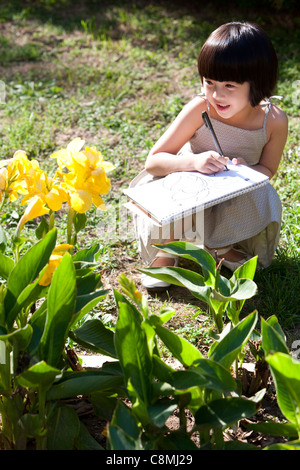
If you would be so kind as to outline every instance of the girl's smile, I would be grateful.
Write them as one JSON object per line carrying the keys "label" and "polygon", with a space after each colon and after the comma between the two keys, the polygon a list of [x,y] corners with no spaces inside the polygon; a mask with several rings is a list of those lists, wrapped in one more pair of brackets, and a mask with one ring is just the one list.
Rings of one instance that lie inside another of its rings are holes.
{"label": "girl's smile", "polygon": [[229,119],[244,110],[248,112],[251,108],[249,97],[250,89],[250,85],[247,81],[241,84],[236,82],[222,82],[205,78],[204,79],[204,90],[206,97],[218,115],[222,118]]}

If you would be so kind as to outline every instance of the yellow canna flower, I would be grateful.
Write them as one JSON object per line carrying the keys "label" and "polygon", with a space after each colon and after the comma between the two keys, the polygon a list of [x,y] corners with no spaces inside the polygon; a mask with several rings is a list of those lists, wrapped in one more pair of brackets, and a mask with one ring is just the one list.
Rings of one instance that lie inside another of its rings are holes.
{"label": "yellow canna flower", "polygon": [[25,177],[26,183],[26,188],[27,194],[23,197],[22,201],[22,205],[26,204],[29,200],[30,202],[33,197],[37,196],[47,204],[48,208],[54,211],[58,211],[61,207],[63,203],[67,201],[68,197],[67,193],[61,188],[56,180],[52,178],[48,177],[46,173],[39,169],[40,170],[31,173]]}
{"label": "yellow canna flower", "polygon": [[68,204],[76,211],[80,213],[85,213],[93,204],[105,211],[105,205],[100,195],[107,194],[111,187],[110,181],[106,173],[113,170],[114,166],[110,163],[103,160],[103,155],[94,147],[87,147],[83,150],[81,150],[85,142],[81,138],[76,138],[68,144],[67,148],[50,155],[54,158],[56,158],[59,169],[56,174],[56,178],[60,181],[60,185],[69,195]]}
{"label": "yellow canna flower", "polygon": [[39,282],[40,285],[44,286],[48,286],[51,282],[54,273],[60,263],[62,259],[62,258],[66,252],[73,248],[73,245],[66,244],[62,244],[55,247],[49,259],[49,262],[47,266],[46,270],[43,275]]}
{"label": "yellow canna flower", "polygon": [[19,234],[26,222],[40,216],[44,215],[49,212],[49,210],[45,205],[44,201],[38,196],[34,196],[29,203],[25,211],[18,224],[17,232]]}

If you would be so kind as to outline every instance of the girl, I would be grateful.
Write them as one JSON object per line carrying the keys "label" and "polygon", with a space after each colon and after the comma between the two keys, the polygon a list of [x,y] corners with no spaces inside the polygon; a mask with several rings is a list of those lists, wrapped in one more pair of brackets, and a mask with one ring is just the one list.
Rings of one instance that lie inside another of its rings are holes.
{"label": "girl", "polygon": [[[278,66],[276,54],[270,41],[262,29],[256,25],[248,23],[232,22],[221,26],[211,34],[201,49],[198,60],[198,68],[203,86],[203,94],[197,96],[188,103],[151,150],[146,161],[145,170],[130,185],[143,184],[156,177],[162,177],[174,172],[183,171],[196,171],[207,174],[223,171],[229,157],[233,163],[248,165],[271,178],[276,173],[286,141],[288,124],[286,114],[269,100],[277,81],[277,70]],[[265,268],[270,264],[278,243],[281,221],[281,204],[275,189],[269,183],[263,187],[204,210],[204,225],[201,229],[204,237],[205,250],[224,258],[223,264],[233,271],[252,256],[258,255],[259,264]],[[178,262],[172,256],[156,249],[152,244],[165,243],[174,240],[174,235],[165,236],[162,231],[154,237],[153,223],[135,215],[135,224],[139,250],[143,260],[152,267],[173,266]],[[209,114],[217,136],[226,158],[218,154],[209,131],[202,119],[203,110]],[[149,276],[143,276],[143,286],[149,289],[169,286]],[[185,239],[187,227],[184,225],[181,239]]]}

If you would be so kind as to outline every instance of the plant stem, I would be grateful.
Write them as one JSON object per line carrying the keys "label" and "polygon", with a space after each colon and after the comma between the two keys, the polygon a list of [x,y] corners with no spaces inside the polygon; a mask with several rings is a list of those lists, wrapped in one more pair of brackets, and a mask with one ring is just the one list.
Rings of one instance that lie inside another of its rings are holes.
{"label": "plant stem", "polygon": [[67,243],[69,244],[73,244],[73,239],[72,235],[73,231],[74,220],[76,213],[76,211],[70,207],[69,208],[68,214],[67,231]]}
{"label": "plant stem", "polygon": [[55,219],[55,215],[54,211],[50,210],[49,217],[49,232],[54,226]]}

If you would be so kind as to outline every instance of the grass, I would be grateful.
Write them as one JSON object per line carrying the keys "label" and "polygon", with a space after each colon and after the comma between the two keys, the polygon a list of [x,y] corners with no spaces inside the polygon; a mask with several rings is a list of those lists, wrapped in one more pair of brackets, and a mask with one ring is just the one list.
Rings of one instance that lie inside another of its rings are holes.
{"label": "grass", "polygon": [[[283,223],[280,244],[273,264],[266,270],[257,274],[258,295],[246,304],[247,309],[257,308],[262,316],[277,315],[284,329],[292,329],[300,322],[299,256],[300,244],[299,171],[300,165],[299,120],[299,15],[293,2],[284,2],[280,11],[266,1],[264,8],[254,2],[231,2],[230,7],[218,1],[202,4],[193,0],[183,3],[131,1],[91,2],[60,0],[46,0],[35,2],[29,0],[24,2],[14,1],[0,5],[0,78],[5,85],[5,96],[0,103],[1,158],[9,158],[18,149],[22,148],[33,158],[37,158],[44,169],[53,169],[48,157],[54,150],[65,146],[73,137],[82,136],[88,145],[96,145],[107,159],[117,165],[112,177],[112,191],[106,200],[110,209],[106,215],[92,209],[89,216],[88,236],[91,241],[98,239],[103,246],[103,269],[118,274],[129,256],[138,263],[137,250],[130,223],[120,208],[121,189],[141,170],[149,150],[184,105],[201,87],[197,73],[196,60],[200,47],[210,32],[222,23],[234,20],[256,21],[268,32],[278,52],[280,72],[277,94],[283,95],[280,105],[289,116],[290,133],[278,173],[273,183],[283,202]],[[2,223],[8,230],[16,225],[21,209],[13,205],[1,216]],[[196,319],[189,319],[183,334],[193,337],[197,328]],[[83,233],[78,243],[85,244],[87,236]],[[60,230],[64,236],[63,214]]]}

